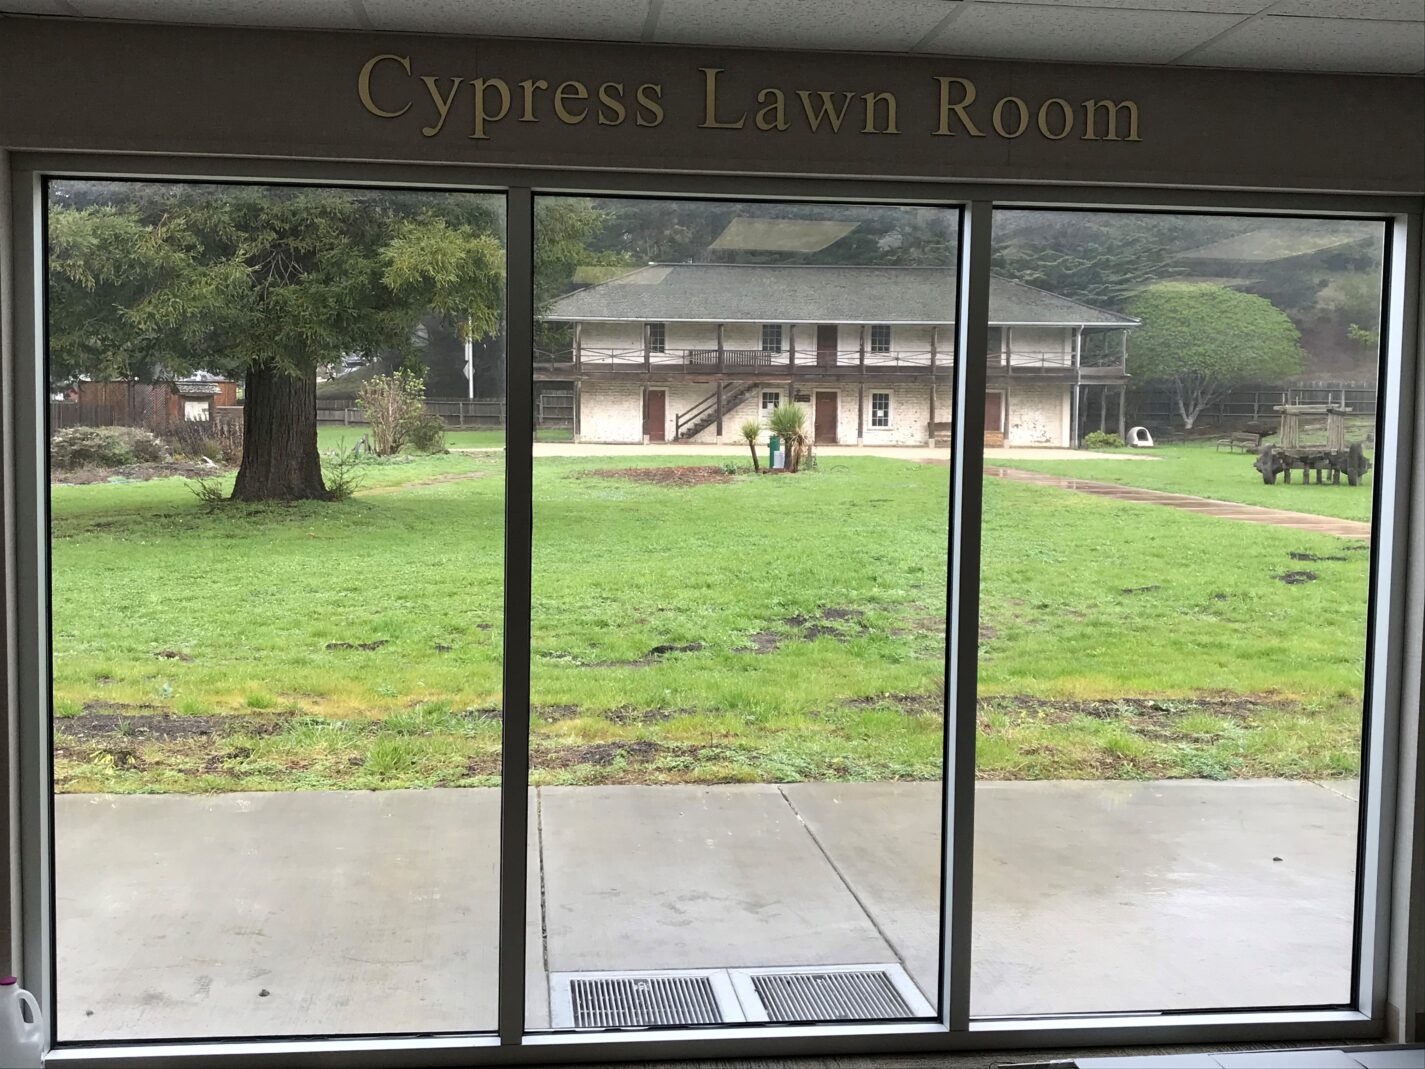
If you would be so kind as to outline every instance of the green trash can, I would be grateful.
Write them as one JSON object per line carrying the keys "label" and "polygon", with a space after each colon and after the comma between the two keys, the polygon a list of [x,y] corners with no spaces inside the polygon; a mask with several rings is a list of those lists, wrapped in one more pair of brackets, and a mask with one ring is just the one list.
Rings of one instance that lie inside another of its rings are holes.
{"label": "green trash can", "polygon": [[777,454],[780,448],[780,438],[776,435],[770,435],[768,440],[769,452],[767,465],[769,470],[773,470],[775,466]]}

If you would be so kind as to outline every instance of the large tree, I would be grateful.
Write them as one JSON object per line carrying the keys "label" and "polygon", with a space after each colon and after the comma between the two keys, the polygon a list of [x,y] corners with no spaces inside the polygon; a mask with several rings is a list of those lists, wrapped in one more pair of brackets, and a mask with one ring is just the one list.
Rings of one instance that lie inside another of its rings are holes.
{"label": "large tree", "polygon": [[479,338],[498,330],[503,302],[504,260],[497,200],[482,196],[394,191],[166,184],[70,183],[58,188],[49,210],[49,299],[51,376],[152,378],[208,370],[243,378],[245,446],[232,497],[245,501],[326,499],[316,439],[315,402],[316,368],[345,354],[411,349],[414,326],[431,311]]}
{"label": "large tree", "polygon": [[1286,315],[1265,298],[1208,283],[1164,282],[1147,287],[1127,304],[1128,313],[1142,320],[1142,328],[1134,331],[1127,370],[1139,382],[1167,387],[1186,428],[1191,430],[1200,412],[1239,383],[1277,382],[1301,371],[1304,357],[1297,328]]}

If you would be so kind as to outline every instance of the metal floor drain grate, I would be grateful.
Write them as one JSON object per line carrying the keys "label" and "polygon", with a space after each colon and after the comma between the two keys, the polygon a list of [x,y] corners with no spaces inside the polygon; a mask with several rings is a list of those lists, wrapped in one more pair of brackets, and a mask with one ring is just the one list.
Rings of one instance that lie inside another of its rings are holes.
{"label": "metal floor drain grate", "polygon": [[897,965],[867,965],[815,969],[793,968],[732,970],[733,985],[750,1019],[786,1023],[915,1018],[933,1015],[933,1010],[904,971]]}
{"label": "metal floor drain grate", "polygon": [[592,1029],[669,1027],[745,1021],[725,971],[673,972],[585,974],[556,974],[551,977],[551,1006],[554,1028]]}
{"label": "metal floor drain grate", "polygon": [[631,1029],[762,1022],[784,1023],[914,1019],[934,1016],[934,1010],[900,964],[874,964],[836,966],[553,973],[549,975],[551,1022],[554,1029]]}

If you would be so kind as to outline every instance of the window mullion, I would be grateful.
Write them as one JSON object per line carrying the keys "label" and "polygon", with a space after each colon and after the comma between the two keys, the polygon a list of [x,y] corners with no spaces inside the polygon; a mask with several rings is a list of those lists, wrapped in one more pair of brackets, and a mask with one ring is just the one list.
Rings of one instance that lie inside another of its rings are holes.
{"label": "window mullion", "polygon": [[992,205],[987,201],[974,201],[963,208],[956,301],[956,356],[950,530],[950,563],[946,665],[945,798],[942,955],[940,1006],[943,1023],[954,1031],[969,1027],[971,958],[976,713],[981,519],[986,362],[966,356],[986,350],[989,299]]}
{"label": "window mullion", "polygon": [[533,194],[529,188],[511,188],[506,199],[506,372],[505,511],[500,861],[499,882],[498,1015],[500,1041],[505,1045],[520,1045],[525,1027],[525,958],[527,892],[531,570],[532,523],[533,361],[534,299],[533,295],[534,233]]}

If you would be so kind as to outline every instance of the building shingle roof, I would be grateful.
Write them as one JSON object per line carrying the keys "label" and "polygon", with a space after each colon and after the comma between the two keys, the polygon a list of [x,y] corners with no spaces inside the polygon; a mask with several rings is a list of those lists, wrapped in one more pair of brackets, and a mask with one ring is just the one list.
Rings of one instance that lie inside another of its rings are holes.
{"label": "building shingle roof", "polygon": [[[953,324],[957,274],[953,268],[922,267],[695,264],[650,264],[614,279],[586,287],[554,300],[544,319],[560,321],[761,322]],[[990,325],[1137,326],[1137,320],[1001,277],[991,278],[989,315]]]}

